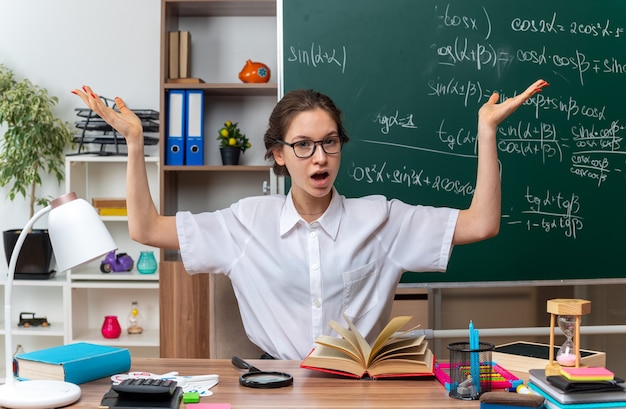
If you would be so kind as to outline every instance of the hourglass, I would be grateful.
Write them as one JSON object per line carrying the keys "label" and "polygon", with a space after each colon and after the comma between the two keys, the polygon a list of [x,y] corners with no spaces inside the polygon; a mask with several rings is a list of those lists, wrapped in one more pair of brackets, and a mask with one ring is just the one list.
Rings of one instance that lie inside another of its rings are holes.
{"label": "hourglass", "polygon": [[[555,375],[559,375],[561,366],[580,366],[580,326],[581,316],[590,313],[591,309],[591,302],[586,300],[574,299],[554,299],[547,301],[547,312],[551,313],[550,326],[550,338],[549,363],[546,368],[546,376]],[[554,362],[554,355],[555,321],[558,321],[558,325],[565,336],[566,340],[558,351],[556,358],[556,362]]]}
{"label": "hourglass", "polygon": [[128,334],[140,334],[143,332],[142,323],[142,317],[139,311],[138,306],[138,301],[133,301],[131,306],[131,310],[128,316],[127,320],[128,326],[127,330]]}
{"label": "hourglass", "polygon": [[573,340],[576,328],[576,317],[571,315],[558,315],[557,320],[558,325],[566,339],[556,354],[556,362],[562,366],[572,367],[576,366],[577,350],[578,350]]}

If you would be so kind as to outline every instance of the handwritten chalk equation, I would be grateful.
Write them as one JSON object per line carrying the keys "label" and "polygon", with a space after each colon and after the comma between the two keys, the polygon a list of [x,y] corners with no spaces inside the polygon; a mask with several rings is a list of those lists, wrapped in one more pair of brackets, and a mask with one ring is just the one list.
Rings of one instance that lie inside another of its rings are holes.
{"label": "handwritten chalk equation", "polygon": [[514,18],[511,22],[510,27],[513,32],[551,34],[566,34],[606,38],[620,38],[624,32],[624,28],[619,26],[614,26],[609,19],[603,21],[593,22],[584,22],[578,21],[564,22],[559,22],[558,12],[552,12],[552,14],[546,17],[529,18]]}
{"label": "handwritten chalk equation", "polygon": [[515,61],[515,55],[508,51],[503,49],[498,49],[490,43],[478,42],[468,38],[461,38],[457,37],[451,44],[441,44],[443,45],[434,44],[431,46],[436,52],[438,59],[438,64],[455,67],[463,63],[470,63],[479,71],[486,67],[498,68],[504,68]]}
{"label": "handwritten chalk equation", "polygon": [[573,97],[569,96],[565,98],[561,98],[557,96],[550,96],[541,94],[537,94],[528,100],[525,104],[533,106],[535,111],[535,117],[538,118],[541,111],[552,111],[565,113],[565,119],[569,121],[578,117],[594,119],[601,121],[606,120],[606,105],[598,106],[593,106],[581,103]]}
{"label": "handwritten chalk equation", "polygon": [[497,144],[498,150],[503,153],[521,156],[540,156],[544,165],[550,159],[556,159],[559,163],[563,161],[563,152],[562,141],[557,135],[557,128],[555,124],[541,122],[537,124],[528,122],[519,121],[501,125],[497,130],[498,137]]}
{"label": "handwritten chalk equation", "polygon": [[414,122],[413,118],[414,114],[404,114],[400,115],[399,111],[397,110],[392,115],[386,115],[382,113],[378,113],[374,119],[373,122],[381,125],[380,132],[385,135],[389,134],[391,128],[396,127],[406,128],[411,129],[416,129],[417,127]]}
{"label": "handwritten chalk equation", "polygon": [[480,81],[472,81],[470,80],[462,82],[453,77],[445,82],[439,79],[435,80],[428,80],[427,85],[428,91],[427,95],[436,97],[453,96],[460,96],[464,98],[463,105],[467,108],[470,102],[481,103],[490,96],[490,92],[483,87]]}
{"label": "handwritten chalk equation", "polygon": [[538,49],[524,50],[520,49],[516,51],[515,56],[516,60],[520,62],[540,66],[545,65],[557,70],[566,69],[573,70],[576,74],[581,85],[585,86],[585,79],[588,74],[594,75],[621,75],[626,73],[626,62],[614,56],[604,57],[591,57],[583,51],[577,49],[567,54],[563,54],[556,52],[551,52],[544,46]]}
{"label": "handwritten chalk equation", "polygon": [[510,50],[500,49],[489,43],[476,43],[467,38],[458,38],[451,44],[440,45],[434,44],[430,47],[435,50],[437,58],[437,64],[445,66],[455,67],[468,62],[478,71],[488,68],[501,70],[505,69],[510,65],[517,62],[539,66],[547,66],[555,70],[569,69],[575,73],[578,82],[584,86],[587,75],[621,75],[626,74],[626,62],[614,56],[590,56],[586,53],[577,49],[570,53],[550,52],[545,45],[535,49],[520,49]]}
{"label": "handwritten chalk equation", "polygon": [[580,196],[574,193],[566,195],[561,192],[553,193],[549,190],[544,193],[539,194],[532,192],[530,187],[527,186],[524,196],[524,201],[529,207],[522,210],[517,215],[507,214],[502,214],[508,225],[517,225],[524,226],[528,231],[540,229],[547,233],[561,233],[566,237],[574,239],[578,237],[579,233],[584,227],[583,218],[581,215],[582,206]]}
{"label": "handwritten chalk equation", "polygon": [[604,157],[599,159],[595,159],[590,155],[573,154],[572,157],[572,164],[570,170],[571,173],[582,178],[597,180],[597,186],[599,187],[607,180],[608,175],[611,171],[608,168],[610,164],[608,158]]}
{"label": "handwritten chalk equation", "polygon": [[440,13],[439,5],[435,5],[435,15],[437,20],[445,27],[457,28],[474,32],[483,32],[485,41],[491,37],[492,25],[491,20],[487,11],[483,6],[481,10],[483,12],[479,15],[473,15],[473,16],[457,13],[451,9],[452,5],[448,4],[443,8],[443,13]]}
{"label": "handwritten chalk equation", "polygon": [[[496,45],[489,41],[493,27],[492,20],[487,9],[482,6],[473,16],[456,11],[452,5],[448,4],[444,7],[435,6],[435,20],[439,22],[441,28],[456,33],[463,33],[452,41],[439,44],[433,43],[430,48],[435,51],[438,65],[455,67],[469,63],[478,71],[489,68],[500,70],[515,62],[519,62],[541,66],[546,65],[558,70],[564,68],[574,70],[581,85],[585,85],[585,76],[589,74],[626,74],[626,62],[614,56],[591,56],[579,49],[566,54],[555,51],[550,52],[545,43],[540,39],[532,42],[539,44],[536,48],[526,49],[517,49]],[[625,27],[613,24],[609,18],[599,21],[562,21],[557,11],[539,11],[537,17],[513,17],[508,24],[508,29],[517,34],[526,34],[534,36],[545,35],[545,41],[554,44],[553,36],[585,37],[603,39],[607,38],[622,39]],[[593,52],[599,52],[597,47]]]}
{"label": "handwritten chalk equation", "polygon": [[343,75],[345,73],[348,58],[346,45],[336,48],[326,48],[314,42],[306,49],[293,46],[288,47],[287,60],[290,63],[295,63],[316,68],[324,65],[337,66]]}
{"label": "handwritten chalk equation", "polygon": [[[590,126],[581,125],[572,127],[571,130],[576,150],[571,156],[571,162],[570,173],[582,178],[597,181],[598,188],[607,180],[610,173],[613,172],[621,173],[625,162],[623,158],[626,154],[622,149],[622,144],[623,138],[619,133],[624,131],[625,127],[615,120],[608,127],[597,129],[595,124]],[[613,165],[611,160],[618,157],[617,165]]]}
{"label": "handwritten chalk equation", "polygon": [[458,147],[470,146],[475,155],[477,148],[478,135],[473,131],[468,129],[462,128],[454,130],[450,133],[445,126],[445,119],[440,122],[437,134],[440,142],[444,143],[451,152]]}
{"label": "handwritten chalk equation", "polygon": [[[531,105],[534,109],[534,117],[539,118],[542,111],[551,111],[564,113],[565,117],[568,121],[579,117],[594,119],[601,121],[607,119],[606,114],[606,105],[595,106],[582,103],[575,98],[570,96],[562,97],[543,94],[537,94],[525,101],[524,105]],[[427,90],[426,96],[437,98],[450,97],[459,97],[463,99],[463,106],[468,107],[470,102],[480,104],[484,103],[496,90],[487,87],[479,81],[474,81],[470,80],[461,82],[454,77],[446,80],[440,78],[428,80],[426,84]],[[509,95],[503,91],[498,91],[500,95],[500,102],[515,96],[517,94]]]}
{"label": "handwritten chalk equation", "polygon": [[472,196],[475,190],[474,182],[460,180],[439,175],[427,175],[423,169],[414,169],[406,165],[391,165],[386,161],[378,163],[366,164],[359,164],[352,162],[349,167],[348,174],[350,178],[359,183],[374,184],[385,184],[389,183],[402,185],[409,188],[427,188],[437,191],[450,193],[461,196]]}
{"label": "handwritten chalk equation", "polygon": [[[541,10],[537,13],[544,13],[533,18],[514,17],[508,25],[512,32],[523,33],[557,35],[585,36],[603,38],[621,38],[624,33],[624,27],[613,24],[609,18],[598,21],[562,21],[557,11],[545,11]],[[473,15],[458,12],[450,3],[442,8],[438,5],[434,5],[435,17],[442,27],[453,29],[459,29],[464,31],[481,32],[485,33],[483,37],[485,41],[490,38],[493,27],[492,20],[487,9],[483,7]]]}
{"label": "handwritten chalk equation", "polygon": [[553,12],[551,16],[544,18],[531,19],[515,18],[512,20],[510,26],[513,31],[520,32],[543,33],[552,33],[554,34],[562,32],[566,32],[566,26],[557,22],[557,13]]}

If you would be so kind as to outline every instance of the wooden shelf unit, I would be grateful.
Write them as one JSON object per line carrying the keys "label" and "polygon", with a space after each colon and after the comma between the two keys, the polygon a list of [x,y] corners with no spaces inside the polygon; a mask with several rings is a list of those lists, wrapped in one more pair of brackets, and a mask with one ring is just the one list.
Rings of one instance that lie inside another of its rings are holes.
{"label": "wooden shelf unit", "polygon": [[[160,119],[160,159],[164,164],[168,91],[176,89],[203,90],[205,99],[204,104],[205,166],[162,166],[160,181],[160,212],[165,215],[174,215],[179,211],[191,211],[195,213],[222,209],[244,197],[277,192],[278,180],[264,158],[265,151],[262,139],[269,115],[278,100],[276,0],[161,0]],[[177,251],[165,250],[160,253],[160,316],[161,322],[160,349],[162,357],[195,358],[208,358],[210,354],[209,341],[213,324],[210,319],[215,312],[210,294],[210,277],[207,273],[191,276],[186,273]],[[205,82],[194,84],[168,83],[168,31],[189,31],[191,35],[191,77],[200,78]],[[239,166],[222,166],[219,156],[217,133],[227,119],[237,123],[253,144],[244,154]],[[270,83],[260,84],[240,83],[237,76],[247,59],[263,62],[272,68]]]}

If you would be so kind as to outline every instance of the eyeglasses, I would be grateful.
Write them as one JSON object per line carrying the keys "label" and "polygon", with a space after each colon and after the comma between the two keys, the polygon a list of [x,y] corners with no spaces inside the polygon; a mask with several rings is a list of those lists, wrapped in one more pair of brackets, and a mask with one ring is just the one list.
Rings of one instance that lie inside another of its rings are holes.
{"label": "eyeglasses", "polygon": [[296,157],[301,158],[309,158],[315,153],[316,147],[319,144],[324,152],[329,155],[336,154],[341,151],[343,143],[342,139],[338,136],[331,136],[319,141],[314,141],[306,139],[294,142],[295,143],[288,143],[279,139],[274,139],[276,142],[292,148]]}

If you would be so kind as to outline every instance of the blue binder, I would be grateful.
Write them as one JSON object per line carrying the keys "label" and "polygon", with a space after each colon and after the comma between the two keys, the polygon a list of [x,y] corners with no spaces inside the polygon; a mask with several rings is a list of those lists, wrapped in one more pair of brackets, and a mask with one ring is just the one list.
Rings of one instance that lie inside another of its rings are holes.
{"label": "blue binder", "polygon": [[165,158],[166,165],[184,165],[185,145],[185,101],[185,90],[170,90],[168,94],[167,119],[166,151]]}
{"label": "blue binder", "polygon": [[204,94],[202,90],[186,90],[186,134],[185,147],[186,145],[185,162],[186,165],[199,166],[204,165]]}

